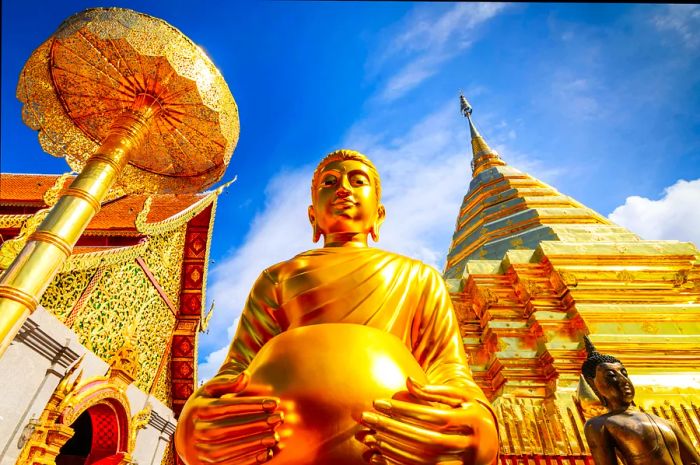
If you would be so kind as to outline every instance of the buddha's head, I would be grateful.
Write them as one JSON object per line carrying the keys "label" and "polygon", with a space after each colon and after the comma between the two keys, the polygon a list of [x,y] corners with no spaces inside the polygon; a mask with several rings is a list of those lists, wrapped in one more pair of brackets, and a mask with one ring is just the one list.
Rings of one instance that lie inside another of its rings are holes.
{"label": "buddha's head", "polygon": [[584,336],[587,354],[587,358],[582,365],[581,370],[585,379],[604,405],[610,410],[628,406],[632,404],[635,392],[634,387],[622,362],[613,356],[599,353],[595,348],[588,337]]}
{"label": "buddha's head", "polygon": [[321,161],[314,172],[311,187],[312,204],[308,209],[309,219],[314,230],[313,237],[315,243],[323,234],[326,245],[330,242],[340,242],[351,241],[366,244],[366,239],[369,234],[374,241],[378,241],[379,229],[385,217],[385,207],[380,203],[381,193],[381,185],[379,175],[376,168],[368,158],[360,153],[350,150],[342,149],[330,153]]}

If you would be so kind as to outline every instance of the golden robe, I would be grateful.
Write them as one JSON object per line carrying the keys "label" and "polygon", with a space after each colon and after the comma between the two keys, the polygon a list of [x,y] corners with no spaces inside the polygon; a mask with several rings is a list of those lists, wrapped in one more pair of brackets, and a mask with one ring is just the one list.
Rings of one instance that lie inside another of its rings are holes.
{"label": "golden robe", "polygon": [[218,373],[236,374],[246,369],[262,346],[277,334],[293,328],[324,323],[343,323],[365,325],[385,331],[398,337],[413,355],[425,372],[430,384],[459,386],[471,397],[491,409],[483,393],[473,380],[466,358],[455,313],[443,279],[435,269],[419,261],[389,252],[371,248],[337,247],[310,250],[266,269],[255,282],[244,308],[226,360]]}

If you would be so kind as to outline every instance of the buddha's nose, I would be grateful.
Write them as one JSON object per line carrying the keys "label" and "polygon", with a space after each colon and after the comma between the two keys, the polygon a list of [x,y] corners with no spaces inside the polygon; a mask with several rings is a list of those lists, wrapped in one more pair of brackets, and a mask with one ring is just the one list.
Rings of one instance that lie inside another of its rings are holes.
{"label": "buddha's nose", "polygon": [[338,184],[337,193],[337,195],[342,197],[346,197],[351,194],[349,183],[346,179],[342,179]]}

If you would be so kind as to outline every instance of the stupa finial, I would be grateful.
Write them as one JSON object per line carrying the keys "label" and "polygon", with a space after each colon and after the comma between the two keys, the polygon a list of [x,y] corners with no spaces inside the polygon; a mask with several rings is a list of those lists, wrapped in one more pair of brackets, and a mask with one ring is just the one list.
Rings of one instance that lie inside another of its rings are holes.
{"label": "stupa finial", "polygon": [[474,125],[471,116],[474,109],[461,92],[460,95],[460,108],[461,112],[468,120],[470,128],[472,150],[473,154],[472,167],[473,177],[486,169],[495,166],[501,166],[505,165],[496,151],[491,149]]}

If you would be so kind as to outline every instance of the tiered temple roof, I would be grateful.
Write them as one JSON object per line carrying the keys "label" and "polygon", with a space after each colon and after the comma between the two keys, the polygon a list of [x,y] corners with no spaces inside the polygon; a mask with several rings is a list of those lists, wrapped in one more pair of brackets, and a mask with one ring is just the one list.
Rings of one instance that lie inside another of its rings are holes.
{"label": "tiered temple roof", "polygon": [[[178,414],[195,387],[197,334],[206,324],[203,313],[210,241],[217,198],[220,190],[198,194],[176,195],[126,195],[114,193],[108,197],[81,237],[61,272],[53,281],[41,299],[41,305],[76,333],[84,346],[107,362],[123,344],[128,330],[132,328],[140,368],[135,383],[139,389],[153,395]],[[71,176],[2,173],[0,179],[0,264],[11,259],[23,243],[21,237],[28,236],[42,214],[70,184]]]}

